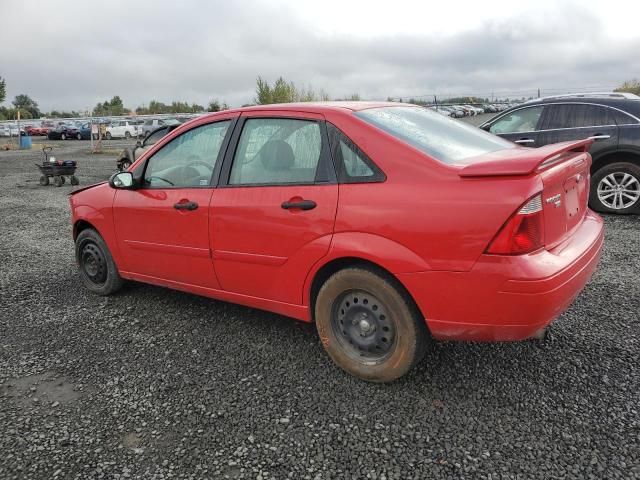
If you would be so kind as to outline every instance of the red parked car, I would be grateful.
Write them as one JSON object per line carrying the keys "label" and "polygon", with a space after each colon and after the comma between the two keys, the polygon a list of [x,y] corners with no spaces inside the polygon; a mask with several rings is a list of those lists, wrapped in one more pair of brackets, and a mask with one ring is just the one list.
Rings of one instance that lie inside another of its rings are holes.
{"label": "red parked car", "polygon": [[163,137],[126,171],[114,174],[109,182],[75,191],[70,198],[77,261],[83,283],[94,293],[106,295],[118,290],[126,278],[268,310],[316,324],[321,341],[333,360],[349,373],[370,381],[390,381],[401,376],[419,361],[432,339],[491,341],[520,340],[536,336],[568,307],[595,271],[603,243],[603,221],[587,207],[591,140],[561,143],[534,149],[522,147],[424,108],[402,104],[340,103],[260,106],[215,113],[192,120]]}
{"label": "red parked car", "polygon": [[48,127],[28,126],[25,129],[26,134],[30,136],[47,136],[50,129]]}

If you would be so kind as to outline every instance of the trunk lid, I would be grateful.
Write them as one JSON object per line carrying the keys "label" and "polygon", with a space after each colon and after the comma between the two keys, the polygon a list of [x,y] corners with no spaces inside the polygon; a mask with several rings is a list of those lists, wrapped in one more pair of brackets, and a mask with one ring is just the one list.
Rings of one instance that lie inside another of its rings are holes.
{"label": "trunk lid", "polygon": [[544,238],[545,248],[550,249],[562,242],[578,227],[586,214],[589,194],[591,158],[588,152],[593,140],[585,140],[553,144],[538,148],[520,148],[503,150],[486,155],[482,159],[462,168],[458,174],[464,178],[481,177],[538,175],[542,181],[543,187],[541,194],[544,219]]}

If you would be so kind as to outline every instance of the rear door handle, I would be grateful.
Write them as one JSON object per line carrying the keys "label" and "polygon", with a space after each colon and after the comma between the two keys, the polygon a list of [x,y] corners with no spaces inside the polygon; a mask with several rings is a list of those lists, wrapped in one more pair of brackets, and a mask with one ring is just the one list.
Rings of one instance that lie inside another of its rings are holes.
{"label": "rear door handle", "polygon": [[198,208],[198,204],[195,202],[190,201],[175,203],[173,207],[177,210],[188,210],[190,211],[195,210]]}
{"label": "rear door handle", "polygon": [[517,140],[513,143],[522,144],[531,144],[535,142],[535,140],[533,139],[524,138],[522,139]]}
{"label": "rear door handle", "polygon": [[281,204],[281,208],[286,209],[292,209],[309,210],[314,209],[317,205],[315,201],[311,200],[301,200],[299,201],[286,201]]}
{"label": "rear door handle", "polygon": [[599,134],[599,133],[589,137],[588,138],[588,139],[595,140],[602,140],[609,139],[612,137],[609,135],[603,134]]}

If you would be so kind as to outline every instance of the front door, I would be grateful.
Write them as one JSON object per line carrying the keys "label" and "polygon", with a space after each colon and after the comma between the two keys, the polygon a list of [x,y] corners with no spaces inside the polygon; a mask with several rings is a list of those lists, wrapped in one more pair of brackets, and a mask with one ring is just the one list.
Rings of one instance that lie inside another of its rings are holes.
{"label": "front door", "polygon": [[210,225],[209,206],[214,191],[212,184],[215,168],[223,154],[222,147],[225,139],[230,133],[231,120],[227,119],[195,127],[164,143],[140,168],[144,169],[141,188],[130,190],[117,190],[113,207],[118,245],[123,261],[122,270],[155,279],[164,279],[203,287],[218,288],[210,253],[209,230]]}
{"label": "front door", "polygon": [[499,118],[489,125],[489,132],[526,147],[536,147],[541,146],[539,139],[539,124],[544,106],[539,105],[520,108],[507,113]]}
{"label": "front door", "polygon": [[286,114],[280,111],[244,114],[236,131],[236,150],[228,152],[219,187],[211,201],[212,224],[211,233],[214,263],[217,275],[223,289],[231,292],[293,304],[301,304],[304,279],[314,263],[327,253],[332,236],[337,205],[338,189],[331,161],[322,117],[309,114]]}

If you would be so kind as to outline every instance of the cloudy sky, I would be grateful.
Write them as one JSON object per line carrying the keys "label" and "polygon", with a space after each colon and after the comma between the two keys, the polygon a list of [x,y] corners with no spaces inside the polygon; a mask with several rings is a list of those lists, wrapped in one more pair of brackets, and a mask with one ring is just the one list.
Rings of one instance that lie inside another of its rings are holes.
{"label": "cloudy sky", "polygon": [[337,98],[356,93],[369,100],[426,95],[531,95],[539,87],[544,95],[572,90],[609,90],[625,80],[640,76],[639,0],[523,1],[504,0],[459,1],[259,0],[171,0],[108,0],[92,2],[55,0],[0,0],[0,75],[7,81],[7,104],[16,94],[26,93],[37,101],[42,109],[84,110],[114,95],[120,95],[127,106],[134,108],[155,99],[166,102],[177,100],[205,104],[214,97],[235,107],[253,100],[257,75],[271,81],[281,75],[299,85],[320,88]]}

